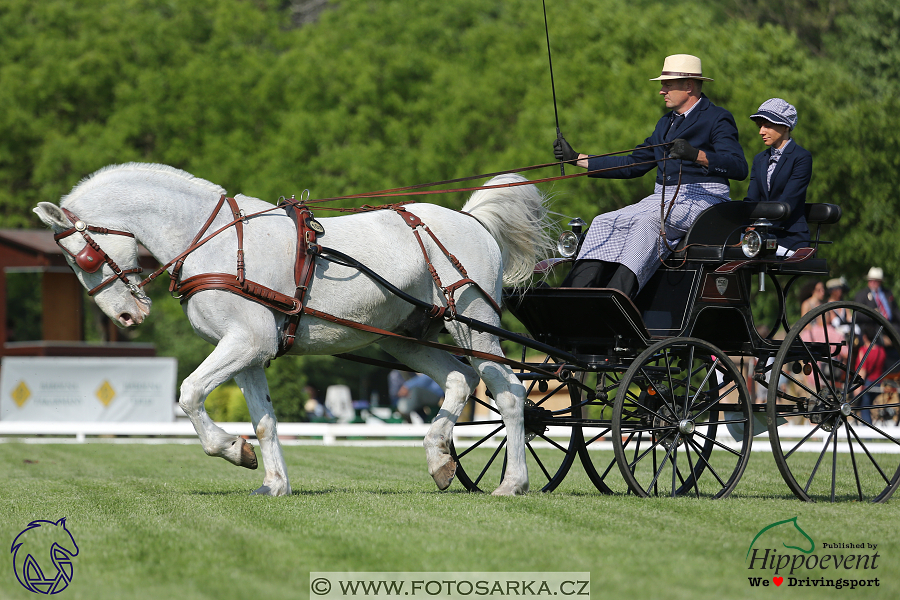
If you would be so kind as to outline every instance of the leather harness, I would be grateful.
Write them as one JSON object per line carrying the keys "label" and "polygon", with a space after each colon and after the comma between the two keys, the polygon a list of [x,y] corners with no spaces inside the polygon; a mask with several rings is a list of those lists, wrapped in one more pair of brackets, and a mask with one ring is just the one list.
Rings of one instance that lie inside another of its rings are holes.
{"label": "leather harness", "polygon": [[[222,195],[206,222],[191,241],[188,248],[137,285],[129,283],[125,275],[143,272],[140,268],[122,270],[90,236],[87,231],[136,237],[132,233],[87,225],[68,210],[62,209],[75,226],[53,236],[58,244],[75,259],[77,265],[87,272],[94,273],[105,263],[113,269],[115,274],[88,292],[92,295],[118,278],[124,282],[134,296],[143,296],[141,288],[171,266],[169,291],[183,303],[199,292],[209,290],[227,291],[258,303],[288,316],[276,356],[282,356],[293,347],[300,318],[303,313],[354,329],[407,340],[420,344],[489,360],[499,360],[515,366],[525,366],[496,355],[413,338],[304,307],[304,303],[314,271],[316,256],[323,252],[316,239],[324,230],[304,203],[294,199],[286,200],[277,206],[285,209],[295,222],[297,233],[297,247],[294,270],[295,296],[289,296],[246,278],[243,243],[243,224],[250,218],[271,210],[245,215],[233,198]],[[466,285],[474,285],[499,315],[502,311],[494,299],[476,282],[470,278],[462,264],[446,248],[421,219],[400,204],[377,207],[394,210],[413,231],[434,282],[444,295],[447,305],[433,305],[425,312],[430,319],[454,320],[457,314],[454,293]],[[237,274],[217,273],[203,273],[181,280],[180,275],[186,257],[210,239],[233,225],[237,236]],[[445,287],[432,263],[419,230],[425,231],[463,278]],[[76,232],[80,232],[88,244],[76,256],[60,244],[60,240]],[[233,217],[231,222],[210,234],[205,235],[226,202]]]}

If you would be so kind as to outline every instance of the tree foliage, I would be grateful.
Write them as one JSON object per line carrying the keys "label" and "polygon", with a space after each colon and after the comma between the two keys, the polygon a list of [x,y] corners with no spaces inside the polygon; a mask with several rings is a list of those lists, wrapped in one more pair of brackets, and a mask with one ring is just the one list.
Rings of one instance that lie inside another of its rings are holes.
{"label": "tree foliage", "polygon": [[[551,162],[555,125],[542,12],[537,2],[522,0],[460,0],[450,3],[403,0],[280,1],[204,0],[6,0],[0,7],[0,220],[3,227],[38,227],[29,209],[39,200],[56,200],[89,173],[112,162],[149,161],[170,164],[238,192],[270,200],[310,188],[313,199],[364,192]],[[656,0],[547,1],[560,129],[578,151],[598,153],[629,149],[642,142],[665,109],[650,78],[658,74],[664,55],[681,52],[702,56],[704,71],[715,79],[703,91],[735,115],[748,161],[763,148],[749,115],[767,98],[778,96],[793,102],[801,115],[795,138],[815,156],[809,201],[840,203],[845,213],[827,253],[834,275],[844,274],[857,286],[872,263],[884,267],[891,281],[900,274],[900,255],[894,250],[893,217],[900,213],[896,192],[900,142],[897,131],[900,10],[891,0],[754,0],[673,5]],[[640,199],[652,188],[652,174],[639,180],[608,181],[579,178],[545,184],[563,223],[576,214],[585,219]],[[167,341],[170,323],[180,323],[185,341],[191,335],[175,303],[155,316],[165,325],[137,334],[178,355],[186,368],[204,356],[192,343]],[[465,194],[428,196],[428,201],[461,207]],[[557,166],[529,173],[532,179],[557,175]],[[747,181],[732,184],[732,199],[742,199]]]}

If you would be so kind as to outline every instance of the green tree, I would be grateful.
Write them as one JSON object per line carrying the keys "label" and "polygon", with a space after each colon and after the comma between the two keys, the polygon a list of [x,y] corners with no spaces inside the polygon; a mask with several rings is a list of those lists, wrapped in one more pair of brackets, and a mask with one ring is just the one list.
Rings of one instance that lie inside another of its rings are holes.
{"label": "green tree", "polygon": [[[39,200],[56,200],[86,175],[107,164],[135,161],[164,162],[244,194],[269,200],[310,189],[313,198],[339,196],[551,162],[555,125],[541,6],[529,0],[460,0],[455,3],[351,0],[330,3],[259,0],[82,0],[5,0],[0,11],[0,227],[37,227],[30,209]],[[734,113],[748,160],[763,149],[749,115],[766,99],[777,95],[795,104],[801,114],[796,139],[813,153],[815,166],[808,200],[840,203],[845,215],[826,250],[834,275],[844,274],[857,286],[872,263],[884,267],[891,283],[900,273],[891,225],[900,208],[896,193],[900,141],[894,125],[898,111],[898,8],[888,0],[794,0],[674,5],[656,0],[548,1],[560,129],[577,150],[598,153],[630,149],[642,141],[665,110],[652,78],[668,54],[685,51],[702,57],[705,71],[716,80],[704,87],[711,100]],[[653,186],[652,175],[634,181],[590,180],[584,177],[544,184],[561,222],[621,207],[646,195]],[[160,352],[179,356],[182,377],[199,363],[210,348],[193,335],[177,304],[160,295],[151,320],[135,333],[135,340],[156,342]],[[276,360],[271,378],[285,383],[284,397],[301,397],[303,379],[319,388],[318,372],[338,378],[314,358]],[[455,193],[425,199],[459,209],[467,194]],[[532,179],[558,175],[558,166],[530,172]],[[748,182],[733,182],[731,198],[742,199]],[[360,386],[357,367],[342,369]]]}

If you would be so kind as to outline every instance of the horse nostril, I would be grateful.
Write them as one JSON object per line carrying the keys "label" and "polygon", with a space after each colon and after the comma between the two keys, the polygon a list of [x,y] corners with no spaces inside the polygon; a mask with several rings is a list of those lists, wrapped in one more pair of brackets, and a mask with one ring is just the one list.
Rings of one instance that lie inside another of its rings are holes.
{"label": "horse nostril", "polygon": [[134,322],[133,317],[130,313],[122,313],[119,317],[120,322],[124,324],[129,324]]}

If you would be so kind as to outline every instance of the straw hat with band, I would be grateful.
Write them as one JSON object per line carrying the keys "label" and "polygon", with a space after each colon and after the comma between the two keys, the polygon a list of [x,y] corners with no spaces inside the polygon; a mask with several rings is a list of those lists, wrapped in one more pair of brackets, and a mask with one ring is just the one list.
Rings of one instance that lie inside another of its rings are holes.
{"label": "straw hat with band", "polygon": [[663,68],[660,76],[656,78],[652,78],[651,81],[655,81],[677,79],[693,79],[705,81],[713,81],[713,79],[702,76],[701,60],[696,56],[684,54],[669,55],[665,59]]}

